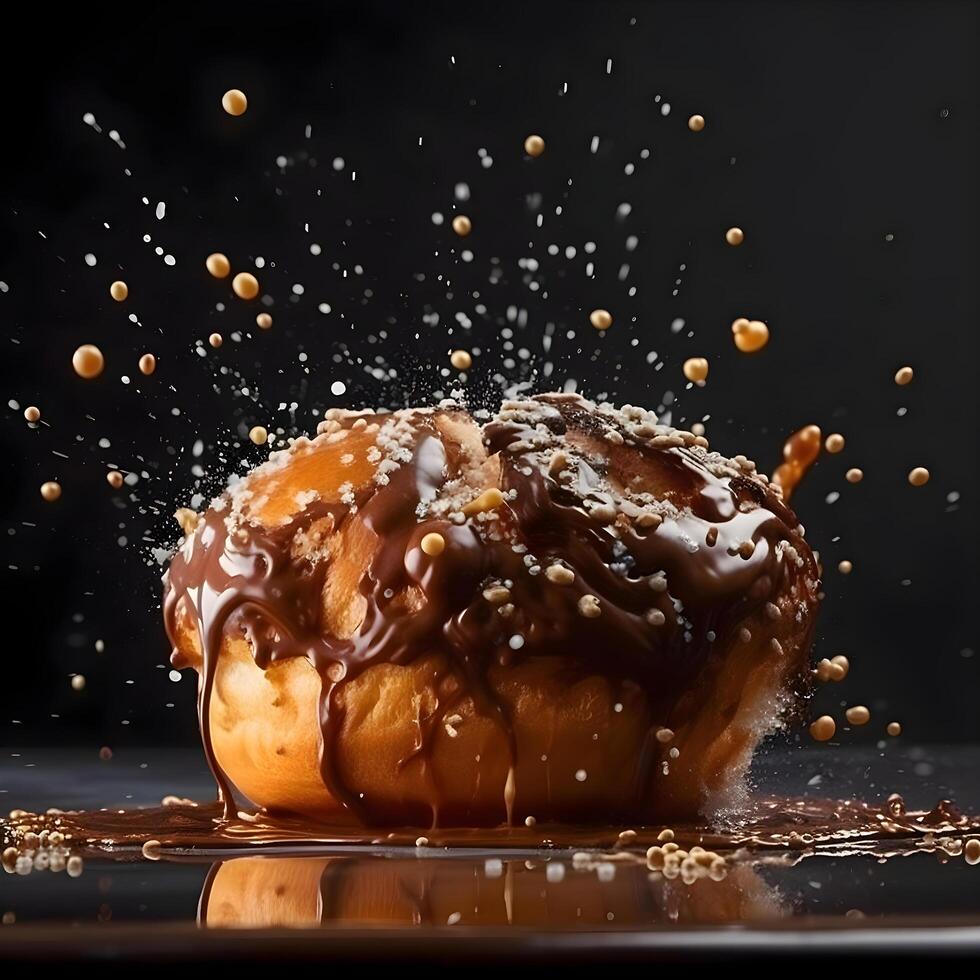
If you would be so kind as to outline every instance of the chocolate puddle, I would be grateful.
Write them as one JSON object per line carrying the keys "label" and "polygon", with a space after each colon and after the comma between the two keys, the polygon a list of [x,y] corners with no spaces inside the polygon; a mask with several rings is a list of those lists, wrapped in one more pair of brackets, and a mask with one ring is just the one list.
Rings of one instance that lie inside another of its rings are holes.
{"label": "chocolate puddle", "polygon": [[[64,847],[83,856],[140,857],[179,859],[271,851],[313,852],[336,847],[412,847],[429,856],[448,848],[536,851],[566,849],[641,851],[663,842],[663,827],[578,827],[557,825],[501,826],[494,828],[407,828],[368,830],[355,823],[318,828],[299,818],[242,812],[232,820],[224,818],[222,805],[183,802],[168,806],[127,810],[49,811],[41,815],[18,811],[0,824],[3,847],[25,852],[57,833]],[[907,810],[901,797],[895,794],[882,807],[854,800],[764,797],[754,801],[752,814],[727,831],[696,823],[672,825],[673,841],[688,848],[696,845],[722,854],[741,850],[756,858],[772,853],[877,853],[881,846],[903,841],[913,848],[957,848],[951,842],[980,834],[980,816],[964,815],[948,800],[939,801],[931,810]]]}

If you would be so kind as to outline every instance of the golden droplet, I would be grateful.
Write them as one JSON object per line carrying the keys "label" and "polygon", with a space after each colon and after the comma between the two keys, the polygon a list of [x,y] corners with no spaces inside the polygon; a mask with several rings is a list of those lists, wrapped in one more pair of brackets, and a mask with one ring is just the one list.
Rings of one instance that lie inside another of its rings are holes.
{"label": "golden droplet", "polygon": [[472,232],[472,221],[465,215],[459,214],[454,217],[452,223],[452,227],[455,233],[461,237],[466,237]]}
{"label": "golden droplet", "polygon": [[524,149],[526,154],[531,157],[536,158],[542,155],[545,149],[545,141],[541,136],[533,134],[527,137],[524,142]]}
{"label": "golden droplet", "polygon": [[467,371],[472,365],[472,357],[468,351],[459,349],[452,352],[450,358],[451,363],[454,368],[460,371]]}
{"label": "golden droplet", "polygon": [[732,332],[735,345],[743,353],[753,353],[765,347],[769,340],[769,329],[763,321],[755,320],[749,320],[743,317],[732,322]]}
{"label": "golden droplet", "polygon": [[236,275],[233,280],[232,285],[233,290],[237,296],[245,300],[252,300],[259,294],[259,283],[255,276],[250,273],[242,272]]}
{"label": "golden droplet", "polygon": [[607,330],[612,326],[613,322],[612,314],[606,309],[599,308],[592,311],[589,317],[591,325],[598,330]]}
{"label": "golden droplet", "polygon": [[118,302],[124,301],[128,296],[128,285],[123,281],[116,280],[110,286],[110,294],[112,299]]}
{"label": "golden droplet", "polygon": [[206,259],[206,267],[208,272],[214,277],[220,279],[226,278],[230,273],[230,263],[227,257],[222,253],[212,253]]}
{"label": "golden droplet", "polygon": [[695,114],[690,117],[688,121],[688,128],[693,132],[701,132],[705,127],[705,120],[703,116],[699,114]]}
{"label": "golden droplet", "polygon": [[434,557],[440,555],[444,551],[446,544],[445,540],[442,535],[436,532],[430,532],[423,536],[420,542],[420,549],[427,555]]}
{"label": "golden droplet", "polygon": [[103,372],[105,365],[104,358],[99,348],[91,344],[85,344],[78,347],[74,353],[72,360],[73,368],[80,377],[89,380],[96,378]]}
{"label": "golden droplet", "polygon": [[813,739],[817,741],[827,741],[835,736],[836,730],[836,724],[833,718],[827,714],[816,719],[810,726],[810,733]]}
{"label": "golden droplet", "polygon": [[248,104],[246,95],[240,89],[230,89],[223,94],[222,99],[222,106],[225,112],[233,116],[241,116],[247,109]]}
{"label": "golden droplet", "polygon": [[845,714],[848,723],[854,726],[862,726],[870,720],[871,715],[869,710],[866,706],[860,705],[847,708]]}
{"label": "golden droplet", "polygon": [[708,376],[709,368],[709,364],[707,359],[702,357],[693,357],[685,361],[682,368],[684,376],[691,382],[699,384],[704,382]]}

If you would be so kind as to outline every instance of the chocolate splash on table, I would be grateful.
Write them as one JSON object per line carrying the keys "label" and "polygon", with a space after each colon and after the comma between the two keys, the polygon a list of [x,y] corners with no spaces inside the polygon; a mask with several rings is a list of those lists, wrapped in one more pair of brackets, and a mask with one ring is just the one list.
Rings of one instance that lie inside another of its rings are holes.
{"label": "chocolate splash on table", "polygon": [[[640,853],[669,839],[672,843],[757,860],[769,854],[826,855],[901,853],[922,850],[944,850],[952,855],[962,854],[964,841],[980,835],[980,815],[963,814],[950,800],[941,800],[930,810],[908,810],[902,797],[893,793],[882,806],[859,801],[765,796],[754,800],[750,812],[727,830],[701,823],[675,824],[666,836],[663,827],[577,827],[556,825],[438,828],[420,833],[420,828],[365,829],[352,817],[347,823],[321,827],[301,818],[244,812],[227,819],[220,803],[198,803],[182,800],[151,808],[74,811],[51,810],[40,814],[14,810],[9,819],[0,820],[0,834],[7,862],[7,848],[26,854],[48,845],[55,834],[55,845],[82,856],[180,860],[250,853],[320,853],[333,848],[414,848],[420,854],[435,855],[446,849],[508,849],[523,851],[584,849]],[[969,847],[965,853],[970,864],[980,859]]]}
{"label": "chocolate splash on table", "polygon": [[[234,492],[216,501],[175,556],[165,577],[164,613],[175,667],[189,666],[178,644],[180,617],[190,617],[200,638],[199,714],[204,747],[229,819],[236,813],[233,789],[214,754],[209,706],[223,638],[230,633],[247,636],[258,667],[301,656],[309,660],[321,678],[321,768],[324,785],[359,821],[372,826],[406,821],[404,806],[393,812],[343,783],[334,754],[342,713],[337,701],[341,687],[374,663],[407,664],[425,653],[443,653],[462,682],[440,692],[438,707],[422,727],[418,753],[427,752],[433,731],[465,696],[505,732],[515,770],[516,742],[507,713],[488,681],[488,670],[536,657],[564,657],[574,671],[607,677],[627,705],[643,697],[655,722],[634,772],[635,796],[627,813],[596,814],[596,821],[647,814],[654,771],[665,764],[665,748],[653,738],[660,725],[676,730],[696,711],[699,685],[703,697],[727,652],[745,640],[744,620],[782,596],[795,595],[798,644],[785,669],[787,685],[802,678],[816,611],[819,573],[796,517],[750,461],[709,453],[705,438],[664,426],[644,410],[593,405],[576,396],[551,395],[508,405],[481,429],[487,452],[499,455],[499,486],[505,500],[490,520],[444,505],[459,481],[467,453],[437,426],[438,414],[468,418],[456,405],[386,415],[335,413],[315,441],[299,440],[289,453],[313,453],[322,442],[343,440],[384,449],[381,463],[337,503],[314,500],[277,527],[248,518],[248,501],[236,511]],[[294,543],[342,530],[354,513],[377,538],[376,551],[359,584],[364,616],[350,637],[337,636],[323,620],[322,595],[330,562],[295,553]],[[436,798],[429,823],[512,823],[511,801],[502,800],[499,813],[445,814]],[[637,485],[609,486],[610,459],[628,470],[636,453]],[[550,587],[543,572],[554,564],[574,570],[574,581],[565,588]],[[430,560],[419,544],[428,533],[440,534],[446,545],[438,560]],[[486,591],[506,584],[512,614],[503,618]],[[595,598],[602,609],[601,618],[581,609]],[[770,628],[774,650],[782,652],[774,625]],[[601,445],[602,454],[581,447]]]}

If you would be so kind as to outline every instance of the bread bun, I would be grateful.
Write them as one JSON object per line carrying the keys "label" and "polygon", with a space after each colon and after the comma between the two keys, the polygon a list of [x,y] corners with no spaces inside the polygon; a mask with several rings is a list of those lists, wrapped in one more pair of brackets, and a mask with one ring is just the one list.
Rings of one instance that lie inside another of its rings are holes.
{"label": "bread bun", "polygon": [[[211,928],[246,929],[308,927],[439,928],[451,924],[466,927],[512,927],[540,930],[649,928],[653,925],[743,923],[778,920],[789,912],[779,894],[750,864],[735,864],[721,881],[701,878],[691,886],[650,872],[645,863],[617,861],[615,876],[597,880],[594,869],[582,870],[564,864],[560,856],[547,863],[512,858],[486,865],[485,859],[427,860],[393,855],[382,861],[370,855],[362,857],[243,857],[221,862],[211,870],[199,906],[199,924]],[[550,865],[562,866],[563,875],[548,875]],[[500,942],[498,931],[488,941]]]}
{"label": "bread bun", "polygon": [[754,746],[778,721],[804,673],[817,604],[818,568],[794,515],[750,461],[711,454],[703,437],[665,427],[643,409],[592,404],[574,395],[545,395],[504,405],[496,416],[479,419],[454,404],[387,414],[330,412],[314,439],[297,439],[215,501],[188,534],[165,576],[165,616],[176,666],[199,670],[202,740],[229,807],[233,785],[257,805],[329,822],[354,820],[371,825],[490,826],[505,822],[639,823],[686,817],[734,803]]}

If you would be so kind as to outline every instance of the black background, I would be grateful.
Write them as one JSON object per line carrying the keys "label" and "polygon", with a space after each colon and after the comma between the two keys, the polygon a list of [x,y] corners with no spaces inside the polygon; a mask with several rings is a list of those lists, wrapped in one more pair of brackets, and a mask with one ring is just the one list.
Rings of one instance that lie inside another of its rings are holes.
{"label": "black background", "polygon": [[[913,741],[977,738],[977,440],[977,6],[966,3],[639,3],[150,5],[5,13],[0,295],[4,668],[0,691],[0,746],[191,743],[196,737],[191,680],[169,681],[152,549],[176,540],[171,511],[266,453],[241,440],[255,422],[289,434],[312,428],[326,405],[403,404],[449,393],[448,352],[457,345],[481,351],[466,386],[475,405],[492,403],[507,382],[546,390],[573,378],[586,394],[670,409],[675,423],[704,419],[715,449],[748,454],[770,471],[786,434],[811,421],[848,438],[844,454],[823,457],[794,501],[828,568],[817,655],[849,654],[854,667],[846,684],[821,693],[820,708],[867,702],[875,721],[846,739],[872,741],[897,717]],[[203,257],[217,249],[258,275],[276,322],[269,333],[253,329],[257,304],[243,304],[203,271]],[[773,340],[751,358],[734,350],[728,324],[739,314],[767,320]],[[82,342],[98,342],[108,358],[104,376],[86,383],[71,373],[71,352]],[[679,368],[693,354],[711,358],[708,386],[689,391]],[[221,112],[220,94],[233,85],[248,92],[249,112],[236,120]],[[136,486],[114,493],[103,479],[109,463],[138,474]],[[462,243],[447,228],[455,207],[473,217],[474,233]],[[602,337],[587,325],[594,306],[611,308],[617,323]],[[526,161],[520,146],[530,131],[546,137],[546,155]],[[63,499],[46,505],[37,488],[47,478],[63,482]],[[914,464],[931,468],[931,483],[913,490],[904,477]],[[135,360],[148,349],[160,359],[155,376],[141,378]],[[227,342],[201,359],[194,345],[218,329]],[[107,285],[118,277],[130,283],[129,301],[112,303]],[[20,415],[26,404],[40,405],[45,424],[32,431]],[[891,376],[905,362],[917,369],[913,385],[898,389]],[[745,245],[728,248],[723,231],[735,223],[746,229]],[[685,126],[694,111],[709,121],[700,135]],[[860,486],[843,482],[848,466],[865,469]],[[471,200],[454,203],[454,184],[467,182]],[[70,672],[89,678],[83,693],[70,690]],[[158,244],[178,260],[172,269],[152,250]],[[849,579],[835,571],[842,557],[856,565]],[[398,373],[379,381],[364,364]]]}

